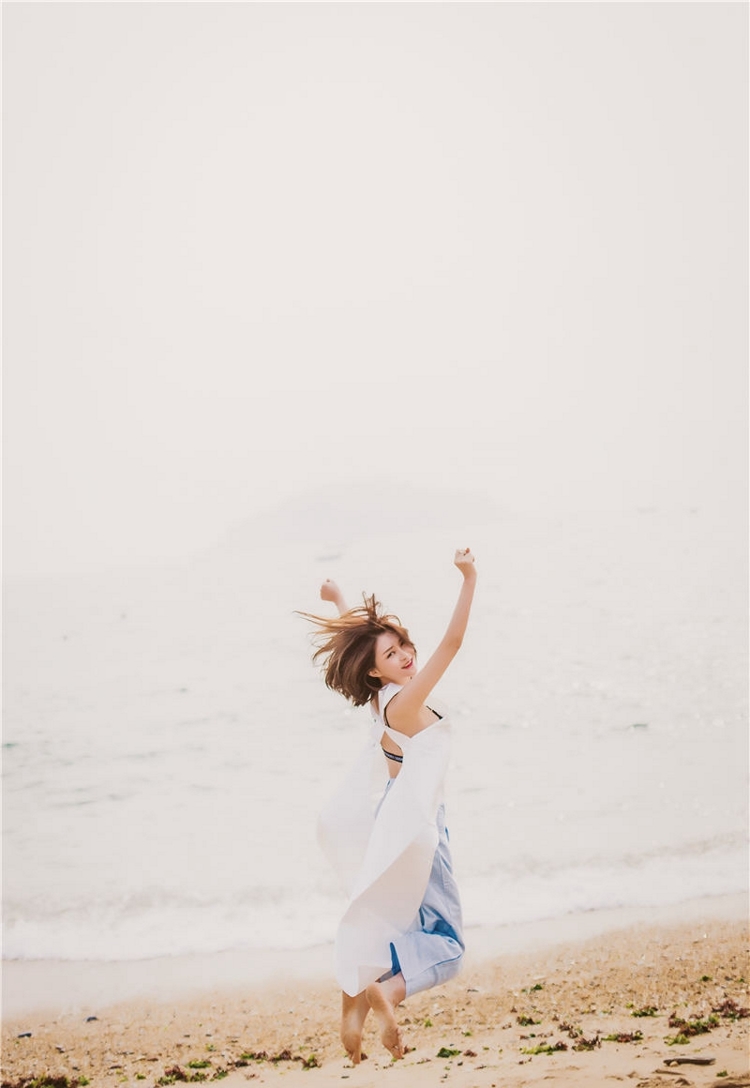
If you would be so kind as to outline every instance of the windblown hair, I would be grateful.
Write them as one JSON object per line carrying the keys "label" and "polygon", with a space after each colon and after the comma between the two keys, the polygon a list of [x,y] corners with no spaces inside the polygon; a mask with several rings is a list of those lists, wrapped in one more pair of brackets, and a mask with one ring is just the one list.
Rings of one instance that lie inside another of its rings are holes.
{"label": "windblown hair", "polygon": [[363,595],[364,605],[356,607],[335,618],[319,616],[303,612],[297,613],[317,626],[312,639],[319,645],[313,656],[313,663],[321,662],[326,686],[342,695],[356,706],[366,705],[381,686],[379,678],[368,675],[375,664],[375,644],[382,633],[392,633],[417,653],[407,631],[396,616],[384,613],[374,595]]}

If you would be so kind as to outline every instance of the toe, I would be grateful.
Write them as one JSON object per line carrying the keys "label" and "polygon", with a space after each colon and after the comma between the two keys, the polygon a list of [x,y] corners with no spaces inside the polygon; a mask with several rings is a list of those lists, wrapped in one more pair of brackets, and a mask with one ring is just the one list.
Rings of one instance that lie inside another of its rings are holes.
{"label": "toe", "polygon": [[360,1063],[361,1059],[361,1041],[355,1038],[351,1038],[343,1037],[342,1039],[347,1055],[355,1065]]}
{"label": "toe", "polygon": [[404,1055],[404,1047],[402,1037],[400,1032],[397,1028],[384,1032],[382,1040],[385,1047],[391,1054],[394,1059],[401,1059]]}

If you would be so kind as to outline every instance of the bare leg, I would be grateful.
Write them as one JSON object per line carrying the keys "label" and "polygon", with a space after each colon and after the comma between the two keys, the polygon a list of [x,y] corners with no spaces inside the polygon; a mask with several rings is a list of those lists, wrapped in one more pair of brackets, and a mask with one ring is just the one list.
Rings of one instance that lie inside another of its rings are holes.
{"label": "bare leg", "polygon": [[362,1034],[365,1020],[370,1010],[370,1004],[366,995],[366,991],[362,991],[358,996],[352,997],[342,992],[342,1012],[341,1039],[347,1053],[354,1065],[359,1064],[363,1057],[367,1057],[361,1053]]}
{"label": "bare leg", "polygon": [[405,1048],[395,1015],[395,1010],[407,994],[403,976],[400,972],[383,981],[374,983],[367,987],[365,992],[370,1006],[373,1010],[379,1023],[381,1042],[396,1060],[404,1056]]}

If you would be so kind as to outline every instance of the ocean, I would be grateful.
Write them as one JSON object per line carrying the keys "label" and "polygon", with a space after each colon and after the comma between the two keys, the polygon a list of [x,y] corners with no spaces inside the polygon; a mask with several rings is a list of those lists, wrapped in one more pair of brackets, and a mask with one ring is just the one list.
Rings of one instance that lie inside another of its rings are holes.
{"label": "ocean", "polygon": [[326,611],[316,592],[325,576],[338,580],[351,603],[371,591],[408,626],[423,660],[441,637],[461,581],[451,562],[455,546],[472,546],[480,577],[469,632],[438,693],[453,720],[453,754],[447,786],[448,822],[467,930],[623,906],[657,906],[747,890],[747,578],[745,525],[698,508],[537,514],[503,513],[460,526],[405,524],[372,534],[239,532],[188,560],[151,567],[6,581],[5,593],[3,766],[4,958],[121,960],[233,950],[305,948],[331,942],[345,899],[316,842],[316,816],[367,738],[370,717],[326,690],[310,659],[309,628],[294,610]]}

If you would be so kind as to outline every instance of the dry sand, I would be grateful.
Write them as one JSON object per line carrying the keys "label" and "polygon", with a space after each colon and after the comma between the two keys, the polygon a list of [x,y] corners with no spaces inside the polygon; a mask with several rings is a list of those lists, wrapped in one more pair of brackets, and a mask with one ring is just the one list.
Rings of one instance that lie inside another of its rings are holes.
{"label": "dry sand", "polygon": [[[241,989],[234,983],[179,998],[158,993],[117,1004],[15,1013],[3,1027],[3,1085],[47,1084],[60,1077],[58,1084],[124,1085],[222,1081],[228,1086],[285,1084],[288,1088],[326,1086],[348,1080],[355,1088],[452,1085],[456,1088],[516,1088],[547,1083],[575,1088],[624,1082],[638,1088],[662,1086],[750,1086],[750,1015],[747,917],[739,914],[734,910],[652,924],[644,922],[592,936],[501,955],[470,955],[463,973],[452,983],[409,999],[398,1011],[409,1050],[404,1060],[394,1063],[380,1045],[372,1017],[365,1030],[366,1061],[354,1068],[344,1056],[338,1037],[339,995],[332,984],[308,977],[269,979]],[[668,1043],[682,1032],[686,1041]]]}

